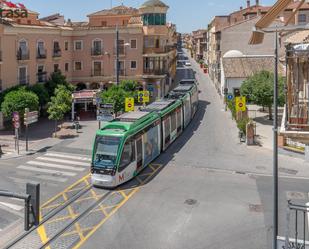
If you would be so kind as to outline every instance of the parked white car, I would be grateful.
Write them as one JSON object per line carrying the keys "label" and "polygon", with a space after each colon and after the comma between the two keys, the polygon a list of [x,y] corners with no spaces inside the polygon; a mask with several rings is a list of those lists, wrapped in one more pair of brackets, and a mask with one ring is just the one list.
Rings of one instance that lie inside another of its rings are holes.
{"label": "parked white car", "polygon": [[191,65],[191,64],[188,60],[186,63],[185,61],[185,66],[190,67]]}

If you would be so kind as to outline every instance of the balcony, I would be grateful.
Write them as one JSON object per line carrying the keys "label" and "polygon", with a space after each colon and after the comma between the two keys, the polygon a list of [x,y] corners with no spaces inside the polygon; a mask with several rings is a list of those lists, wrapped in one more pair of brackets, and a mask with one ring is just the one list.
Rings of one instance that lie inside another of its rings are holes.
{"label": "balcony", "polygon": [[53,56],[54,58],[58,58],[62,56],[61,49],[57,49],[56,51],[54,48],[53,52]]}
{"label": "balcony", "polygon": [[159,68],[153,68],[155,69],[149,68],[144,68],[143,72],[145,73],[143,74],[152,75],[164,75],[168,73],[168,70],[167,69]]}
{"label": "balcony", "polygon": [[30,58],[30,56],[29,51],[25,51],[25,52],[18,51],[17,54],[17,60],[29,60]]}
{"label": "balcony", "polygon": [[18,77],[18,81],[19,85],[29,85],[30,80],[28,79],[30,79],[29,75],[27,76]]}
{"label": "balcony", "polygon": [[91,51],[91,56],[99,56],[103,55],[103,49],[99,48],[92,48]]}
{"label": "balcony", "polygon": [[37,83],[43,83],[47,82],[47,72],[43,71],[45,72],[41,72],[37,73]]}
{"label": "balcony", "polygon": [[92,73],[92,77],[104,76],[103,71],[104,70],[93,70]]}
{"label": "balcony", "polygon": [[40,53],[38,50],[36,58],[39,59],[46,59],[47,57],[47,50],[45,49],[43,53]]}
{"label": "balcony", "polygon": [[[124,47],[120,46],[119,49],[119,56],[125,56],[126,55],[126,51]],[[117,53],[117,48],[115,48],[114,50],[114,54],[116,57]]]}

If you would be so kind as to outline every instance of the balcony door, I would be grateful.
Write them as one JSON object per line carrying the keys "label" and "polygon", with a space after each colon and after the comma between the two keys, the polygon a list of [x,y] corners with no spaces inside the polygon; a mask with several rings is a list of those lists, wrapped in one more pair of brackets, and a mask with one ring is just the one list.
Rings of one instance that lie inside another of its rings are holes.
{"label": "balcony door", "polygon": [[102,62],[100,61],[95,61],[93,64],[93,75],[96,76],[100,76],[102,75],[101,71],[102,73]]}
{"label": "balcony door", "polygon": [[93,43],[93,50],[94,54],[99,55],[103,54],[102,53],[102,41],[100,40],[94,40]]}
{"label": "balcony door", "polygon": [[22,85],[26,85],[28,83],[27,80],[27,67],[19,67],[19,73],[18,71],[19,80],[19,84]]}

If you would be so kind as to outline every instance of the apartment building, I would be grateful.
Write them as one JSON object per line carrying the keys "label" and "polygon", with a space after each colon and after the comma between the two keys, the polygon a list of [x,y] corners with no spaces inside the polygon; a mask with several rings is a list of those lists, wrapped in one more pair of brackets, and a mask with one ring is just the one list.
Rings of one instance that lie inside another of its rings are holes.
{"label": "apartment building", "polygon": [[195,60],[201,60],[204,58],[204,54],[207,50],[207,30],[205,30],[199,29],[201,30],[193,31],[192,34],[193,44],[193,48],[192,48]]}
{"label": "apartment building", "polygon": [[[150,90],[153,97],[161,97],[168,91],[175,76],[176,70],[176,45],[177,41],[176,26],[166,22],[166,16],[169,6],[158,0],[151,0],[146,2],[138,9],[127,7],[123,5],[89,14],[87,22],[72,22],[68,18],[67,22],[59,13],[39,20],[39,13],[28,10],[27,17],[19,18],[15,17],[3,18],[0,27],[0,46],[2,53],[0,65],[0,91],[16,85],[25,85],[39,83],[44,83],[52,72],[59,70],[67,77],[68,81],[76,85],[83,85],[88,88],[93,89],[107,87],[116,81],[116,30],[119,30],[119,56],[120,80],[128,79],[137,81],[146,89]],[[5,7],[5,1],[1,0],[0,3]]]}
{"label": "apartment building", "polygon": [[[251,35],[252,29],[257,21],[264,16],[271,7],[272,6],[262,6],[259,0],[256,0],[253,6],[249,0],[246,3],[246,8],[240,7],[239,10],[225,16],[215,16],[208,26],[208,49],[205,58],[206,62],[209,66],[209,74],[219,92],[222,93],[221,84],[222,86],[222,70],[221,66],[222,58],[226,52],[233,50],[237,50],[247,55],[268,55],[273,53],[273,35],[266,34],[266,38],[263,45],[255,46],[249,46],[248,43]],[[291,3],[280,15],[277,21],[276,25],[283,25],[286,23],[290,25],[309,23],[309,3],[304,3],[300,8],[299,5],[302,1],[296,0]],[[297,14],[290,19],[291,13],[297,10]]]}

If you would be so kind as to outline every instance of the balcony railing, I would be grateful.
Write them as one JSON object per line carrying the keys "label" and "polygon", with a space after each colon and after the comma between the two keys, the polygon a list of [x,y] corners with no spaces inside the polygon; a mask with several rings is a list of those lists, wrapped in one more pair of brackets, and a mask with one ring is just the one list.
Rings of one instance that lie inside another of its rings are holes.
{"label": "balcony railing", "polygon": [[168,73],[168,70],[166,69],[160,68],[154,69],[148,68],[144,68],[144,74],[155,75],[164,75]]}
{"label": "balcony railing", "polygon": [[93,70],[92,73],[92,77],[103,76],[105,76],[103,74],[103,70]]}
{"label": "balcony railing", "polygon": [[47,82],[47,72],[41,72],[37,73],[37,83],[43,83]]}
{"label": "balcony railing", "polygon": [[57,49],[59,50],[53,50],[53,57],[61,57],[62,53],[61,54],[61,49]]}
{"label": "balcony railing", "polygon": [[[126,76],[126,70],[124,69],[119,69],[119,75],[122,76]],[[115,76],[117,73],[116,68],[115,70]]]}
{"label": "balcony railing", "polygon": [[29,85],[29,80],[30,82],[29,78],[30,80],[29,74],[28,76],[18,77],[18,81],[19,85]]}
{"label": "balcony railing", "polygon": [[17,60],[29,60],[30,57],[29,52],[29,51],[24,52],[18,51],[17,54]]}
{"label": "balcony railing", "polygon": [[94,56],[98,56],[103,55],[103,49],[97,48],[92,48],[91,51],[91,55]]}
{"label": "balcony railing", "polygon": [[[119,56],[125,56],[126,55],[126,51],[125,47],[121,46],[119,48]],[[114,55],[117,55],[117,48],[115,48],[114,51]]]}
{"label": "balcony railing", "polygon": [[47,57],[47,51],[45,48],[44,53],[41,54],[38,50],[37,54],[37,59],[46,59]]}

